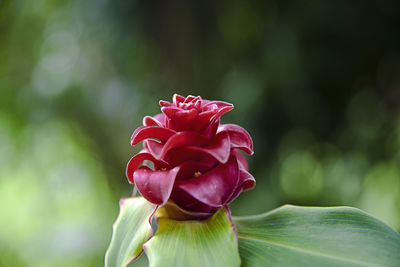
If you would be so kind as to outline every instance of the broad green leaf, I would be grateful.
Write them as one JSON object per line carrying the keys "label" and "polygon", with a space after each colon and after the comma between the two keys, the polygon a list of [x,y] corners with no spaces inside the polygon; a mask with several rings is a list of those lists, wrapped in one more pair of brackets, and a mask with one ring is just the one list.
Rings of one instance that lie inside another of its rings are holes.
{"label": "broad green leaf", "polygon": [[234,267],[240,265],[240,257],[239,257],[237,240],[228,210],[224,208],[219,211],[210,218],[202,221],[182,221],[172,220],[165,217],[158,218],[158,228],[157,232],[144,246],[147,255],[149,259],[149,265],[152,267],[160,266],[165,267],[187,266],[188,267],[207,267],[211,266],[220,267]]}
{"label": "broad green leaf", "polygon": [[239,240],[239,249],[244,266],[400,266],[400,234],[382,222],[356,208],[344,207],[323,208],[315,207],[300,207],[287,205],[262,215],[232,218],[237,228]]}
{"label": "broad green leaf", "polygon": [[157,206],[140,197],[121,199],[120,204],[120,212],[118,217],[113,226],[113,233],[111,242],[105,257],[105,267],[120,267],[128,265],[130,262],[141,254],[143,245],[152,235],[152,230],[150,222],[151,216],[156,211]]}

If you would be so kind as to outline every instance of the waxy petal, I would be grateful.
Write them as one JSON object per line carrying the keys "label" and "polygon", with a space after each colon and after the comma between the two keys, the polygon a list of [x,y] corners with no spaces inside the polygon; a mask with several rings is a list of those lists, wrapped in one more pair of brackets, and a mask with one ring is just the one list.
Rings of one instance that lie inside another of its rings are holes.
{"label": "waxy petal", "polygon": [[244,190],[252,189],[255,185],[255,180],[253,176],[245,170],[243,169],[239,169],[239,181],[237,187],[232,195],[228,201],[229,204],[232,201]]}
{"label": "waxy petal", "polygon": [[237,186],[239,178],[239,169],[237,161],[235,157],[231,157],[226,164],[222,164],[202,175],[194,179],[176,181],[176,187],[183,190],[194,198],[203,203],[212,207],[220,207],[226,204]]}
{"label": "waxy petal", "polygon": [[219,101],[213,101],[211,102],[210,102],[203,107],[205,111],[206,110],[214,110],[216,111],[213,119],[218,119],[223,115],[233,109],[234,107],[233,105],[225,102]]}
{"label": "waxy petal", "polygon": [[253,149],[253,145],[252,140],[248,132],[243,128],[235,124],[223,124],[218,127],[217,133],[223,132],[227,132],[229,134],[232,147],[232,148],[237,149],[239,149],[250,155],[254,154]]}
{"label": "waxy petal", "polygon": [[168,153],[167,154],[164,158],[171,166],[176,166],[181,164],[187,161],[195,161],[205,163],[211,166],[217,163],[217,161],[209,152],[196,147],[180,147],[172,150]]}
{"label": "waxy petal", "polygon": [[144,143],[145,148],[157,159],[160,159],[160,157],[163,146],[162,144],[154,140],[148,139],[149,140],[145,140]]}
{"label": "waxy petal", "polygon": [[160,100],[159,103],[160,106],[163,107],[168,107],[174,105],[171,103],[166,101]]}
{"label": "waxy petal", "polygon": [[178,94],[174,94],[173,97],[173,103],[176,105],[180,103],[185,101],[185,97],[182,96]]}
{"label": "waxy petal", "polygon": [[222,101],[209,101],[203,106],[206,108],[210,106],[214,106],[213,105],[217,106],[217,108],[229,108],[228,112],[229,111],[231,110],[235,107],[230,103]]}
{"label": "waxy petal", "polygon": [[171,137],[164,145],[160,156],[163,157],[168,153],[168,151],[174,148],[184,146],[204,146],[208,142],[207,138],[206,138],[199,134],[194,132],[179,132]]}
{"label": "waxy petal", "polygon": [[[230,157],[231,147],[228,134],[224,132],[221,133],[216,136],[215,137],[210,145],[206,147],[192,146],[195,145],[202,145],[206,139],[201,139],[205,137],[197,139],[200,135],[196,136],[196,134],[188,132],[181,132],[184,133],[191,133],[183,136],[189,138],[185,139],[178,143],[180,140],[175,141],[180,145],[166,146],[170,142],[176,142],[172,139],[176,136],[171,137],[171,138],[164,146],[163,151],[160,158],[171,163],[174,167],[176,164],[180,164],[181,160],[185,161],[188,160],[194,160],[192,156],[198,153],[197,160],[202,160],[203,158],[207,158],[207,154],[221,163],[226,163]],[[188,147],[183,145],[184,140],[188,140],[193,137],[192,142],[187,143]],[[184,152],[176,147],[181,147],[184,146]],[[191,159],[187,159],[188,156]]]}
{"label": "waxy petal", "polygon": [[198,111],[194,108],[186,110],[181,109],[181,110],[175,112],[175,110],[169,110],[169,108],[163,108],[162,111],[166,114],[169,119],[169,127],[177,131],[183,131],[188,130],[192,131],[197,129],[192,127],[200,122],[197,119],[198,115]]}
{"label": "waxy petal", "polygon": [[213,166],[214,165],[209,162],[190,161],[186,161],[178,167],[180,167],[179,173],[177,175],[176,179],[178,180],[182,180],[194,178],[196,175],[200,175],[210,170]]}
{"label": "waxy petal", "polygon": [[195,97],[191,95],[188,95],[184,101],[184,103],[188,103],[192,101],[194,98],[195,100]]}
{"label": "waxy petal", "polygon": [[168,164],[162,161],[158,160],[152,155],[146,152],[142,152],[137,154],[131,158],[127,165],[126,172],[127,177],[130,183],[134,183],[133,174],[136,169],[142,164],[144,160],[148,160],[153,162],[156,169],[163,168],[168,168],[169,166]]}
{"label": "waxy petal", "polygon": [[208,124],[209,125],[206,130],[205,133],[206,136],[211,136],[215,134],[218,128],[218,126],[220,122],[220,117],[226,113],[233,109],[233,105],[228,104],[230,105],[217,110],[217,112],[213,115]]}
{"label": "waxy petal", "polygon": [[170,118],[174,116],[176,112],[182,111],[181,110],[181,109],[177,107],[173,106],[169,106],[167,107],[162,107],[161,110],[165,115],[166,116]]}
{"label": "waxy petal", "polygon": [[239,168],[240,174],[239,172],[240,177],[239,178],[239,182],[238,184],[242,186],[244,191],[245,190],[252,189],[255,185],[255,179],[248,171]]}
{"label": "waxy petal", "polygon": [[157,139],[164,143],[172,136],[176,133],[176,132],[170,129],[165,128],[161,127],[145,126],[141,126],[135,130],[131,138],[131,145],[135,145],[142,141],[146,139]]}
{"label": "waxy petal", "polygon": [[143,119],[143,125],[146,126],[155,126],[164,127],[165,121],[165,115],[163,113],[159,113],[161,114],[158,114],[153,117],[149,116],[145,116]]}
{"label": "waxy petal", "polygon": [[200,113],[199,114],[198,116],[200,120],[209,122],[212,117],[216,114],[216,111],[212,110],[206,110],[208,111],[204,111]]}
{"label": "waxy petal", "polygon": [[212,122],[209,122],[207,128],[205,129],[203,135],[209,138],[210,138],[216,134],[219,124],[219,119],[217,120],[212,120]]}
{"label": "waxy petal", "polygon": [[185,191],[175,186],[171,194],[170,199],[184,209],[188,210],[187,211],[206,214],[210,214],[218,210],[221,207],[213,207],[203,203],[197,200],[197,199],[190,195]]}
{"label": "waxy petal", "polygon": [[224,133],[217,134],[214,139],[210,146],[203,148],[203,150],[207,152],[215,158],[220,162],[222,163],[226,163],[228,161],[230,153],[230,148],[231,148],[229,135],[223,132]]}
{"label": "waxy petal", "polygon": [[248,165],[247,161],[245,157],[242,153],[242,152],[237,150],[233,150],[232,153],[234,155],[235,155],[238,161],[239,165],[239,167],[244,169],[244,170],[248,171]]}
{"label": "waxy petal", "polygon": [[164,171],[153,171],[148,168],[141,168],[137,169],[134,173],[134,177],[135,183],[139,191],[142,195],[146,199],[154,204],[161,205],[165,204],[168,200],[172,191],[176,176],[180,168],[178,167],[172,169]]}
{"label": "waxy petal", "polygon": [[[192,131],[201,132],[208,128],[209,124],[218,124],[219,118],[224,114],[234,108],[233,105],[222,101],[210,101],[204,100],[199,96],[195,97],[190,95],[185,98],[179,95],[174,95],[173,99],[173,103],[166,101],[160,101],[161,110],[168,118],[165,123],[167,127],[179,131]],[[213,130],[214,126],[210,129]]]}
{"label": "waxy petal", "polygon": [[146,116],[143,118],[143,122],[142,122],[144,126],[157,126],[161,127],[161,126],[160,122],[154,119],[154,118],[150,116]]}

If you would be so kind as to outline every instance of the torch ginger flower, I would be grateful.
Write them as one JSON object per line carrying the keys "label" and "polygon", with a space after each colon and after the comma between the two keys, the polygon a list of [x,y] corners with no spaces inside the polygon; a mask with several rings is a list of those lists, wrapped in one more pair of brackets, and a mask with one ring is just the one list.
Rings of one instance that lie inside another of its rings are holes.
{"label": "torch ginger flower", "polygon": [[[209,216],[232,201],[244,190],[254,188],[255,180],[252,175],[248,173],[248,165],[244,156],[239,150],[251,155],[253,154],[253,146],[251,137],[246,130],[236,124],[220,124],[220,117],[233,109],[233,105],[225,102],[204,100],[199,96],[191,96],[185,97],[175,94],[172,103],[165,101],[160,101],[161,113],[153,117],[147,116],[143,118],[143,125],[135,130],[131,138],[131,144],[135,145],[143,141],[144,148],[129,161],[126,172],[130,183],[135,183],[138,190],[144,198],[157,205],[164,205],[171,202],[188,213],[201,216]],[[141,164],[145,161],[153,162],[152,168]]]}

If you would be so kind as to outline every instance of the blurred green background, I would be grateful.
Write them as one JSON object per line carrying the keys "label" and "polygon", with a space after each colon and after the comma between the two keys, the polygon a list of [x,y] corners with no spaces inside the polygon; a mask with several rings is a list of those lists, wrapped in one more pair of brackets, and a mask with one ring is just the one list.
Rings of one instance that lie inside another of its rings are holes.
{"label": "blurred green background", "polygon": [[223,122],[237,123],[247,128],[254,140],[255,154],[249,159],[251,172],[257,180],[257,188],[241,195],[231,206],[234,216],[264,212],[286,203],[319,206],[347,205],[362,208],[400,231],[400,1],[186,1],[36,0],[32,1],[2,0],[0,7],[0,266],[102,266],[105,251],[111,238],[112,224],[118,213],[118,199],[131,195],[132,189],[125,177],[125,164],[140,149],[129,145],[130,136],[145,115],[153,115],[159,112],[158,99],[171,100],[173,93],[199,95],[207,99],[229,101],[236,108],[223,118]]}

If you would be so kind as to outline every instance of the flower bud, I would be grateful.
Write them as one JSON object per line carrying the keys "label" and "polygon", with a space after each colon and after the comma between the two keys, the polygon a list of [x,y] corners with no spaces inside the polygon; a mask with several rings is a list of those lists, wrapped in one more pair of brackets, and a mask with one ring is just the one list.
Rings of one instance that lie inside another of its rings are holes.
{"label": "flower bud", "polygon": [[[233,105],[225,102],[204,100],[199,96],[191,96],[185,97],[175,94],[172,103],[165,101],[160,101],[161,113],[153,117],[147,116],[143,119],[143,125],[135,130],[131,138],[131,144],[135,145],[143,141],[144,149],[132,157],[127,166],[127,176],[130,183],[135,183],[137,188],[144,198],[157,205],[165,205],[168,201],[186,212],[206,216],[211,215],[234,199],[244,190],[255,187],[255,180],[248,170],[248,165],[242,151],[252,156],[253,152],[252,139],[246,130],[236,124],[220,124],[220,117],[233,109]],[[151,167],[143,164],[145,160],[153,163]]]}

